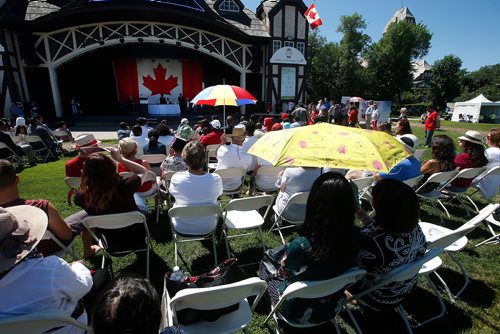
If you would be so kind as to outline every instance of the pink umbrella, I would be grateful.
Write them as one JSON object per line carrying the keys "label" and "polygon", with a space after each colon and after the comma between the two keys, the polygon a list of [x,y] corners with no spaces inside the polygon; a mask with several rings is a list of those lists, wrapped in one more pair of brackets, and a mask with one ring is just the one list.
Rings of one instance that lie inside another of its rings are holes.
{"label": "pink umbrella", "polygon": [[358,97],[351,97],[349,101],[350,102],[358,103],[364,100],[362,99],[364,98]]}

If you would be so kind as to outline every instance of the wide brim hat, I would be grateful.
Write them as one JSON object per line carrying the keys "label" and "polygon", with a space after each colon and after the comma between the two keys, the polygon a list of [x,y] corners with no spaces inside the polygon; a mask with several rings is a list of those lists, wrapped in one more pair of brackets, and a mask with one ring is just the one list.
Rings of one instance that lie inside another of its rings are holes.
{"label": "wide brim hat", "polygon": [[[16,232],[20,230],[20,233],[27,232],[29,233],[28,239],[33,241],[20,245],[21,252],[12,257],[7,257],[2,250],[0,253],[0,273],[10,269],[27,256],[38,244],[42,240],[47,228],[48,220],[47,214],[39,208],[27,205],[20,205],[11,207],[1,208],[6,211],[7,216],[3,219],[12,219],[16,220],[18,224],[18,228]],[[4,223],[2,220],[0,223]]]}
{"label": "wide brim hat", "polygon": [[75,139],[74,147],[78,149],[97,145],[102,142],[95,138],[93,134],[89,133],[79,134]]}
{"label": "wide brim hat", "polygon": [[233,126],[232,132],[231,134],[227,134],[227,137],[233,137],[242,138],[246,137],[245,132],[246,128],[244,125],[240,124],[239,124],[234,127]]}
{"label": "wide brim hat", "polygon": [[461,140],[470,142],[476,144],[482,145],[482,144],[484,137],[481,133],[478,132],[473,130],[469,130],[462,136],[457,137]]}
{"label": "wide brim hat", "polygon": [[396,138],[400,143],[404,145],[405,149],[411,153],[412,155],[416,151],[419,145],[419,138],[412,134],[406,134]]}

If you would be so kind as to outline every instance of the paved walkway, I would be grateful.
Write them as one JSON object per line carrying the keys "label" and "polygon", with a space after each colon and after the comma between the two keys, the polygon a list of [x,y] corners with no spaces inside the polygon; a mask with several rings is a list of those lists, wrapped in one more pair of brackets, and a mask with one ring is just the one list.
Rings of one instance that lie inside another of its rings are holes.
{"label": "paved walkway", "polygon": [[92,133],[98,140],[111,139],[117,140],[117,136],[116,131],[101,131],[97,130],[99,131],[72,131],[73,137],[75,138],[79,135],[85,133]]}

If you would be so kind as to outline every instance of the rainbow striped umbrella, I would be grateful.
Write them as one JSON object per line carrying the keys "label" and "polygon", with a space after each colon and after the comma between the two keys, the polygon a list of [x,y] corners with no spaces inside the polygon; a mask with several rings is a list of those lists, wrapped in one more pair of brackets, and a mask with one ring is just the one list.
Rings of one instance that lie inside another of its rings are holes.
{"label": "rainbow striped umbrella", "polygon": [[225,123],[225,106],[239,106],[249,104],[254,104],[258,101],[253,95],[241,87],[229,85],[216,85],[205,88],[193,98],[192,103],[196,105],[223,106],[223,117]]}

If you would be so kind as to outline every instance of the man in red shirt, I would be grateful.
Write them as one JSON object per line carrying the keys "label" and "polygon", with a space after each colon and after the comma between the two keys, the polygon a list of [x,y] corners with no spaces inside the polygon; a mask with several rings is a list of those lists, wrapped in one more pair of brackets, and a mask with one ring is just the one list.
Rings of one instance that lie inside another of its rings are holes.
{"label": "man in red shirt", "polygon": [[221,143],[221,137],[223,133],[220,131],[221,127],[221,125],[220,121],[216,119],[217,120],[213,120],[210,124],[212,128],[212,131],[205,135],[201,136],[200,141],[205,148],[209,145],[217,145]]}
{"label": "man in red shirt", "polygon": [[356,127],[358,123],[358,111],[354,104],[353,103],[350,107],[350,109],[348,115],[348,125],[351,127]]}
{"label": "man in red shirt", "polygon": [[98,147],[99,142],[91,133],[85,133],[87,134],[82,134],[76,137],[75,142],[75,148],[80,149],[79,155],[66,163],[65,167],[66,173],[66,177],[81,177],[81,172],[85,161],[90,154],[95,152],[102,151],[102,149]]}
{"label": "man in red shirt", "polygon": [[428,110],[427,116],[425,120],[425,148],[426,148],[430,147],[432,140],[433,134],[436,127],[437,119],[438,115],[436,110],[432,107],[429,107]]}

